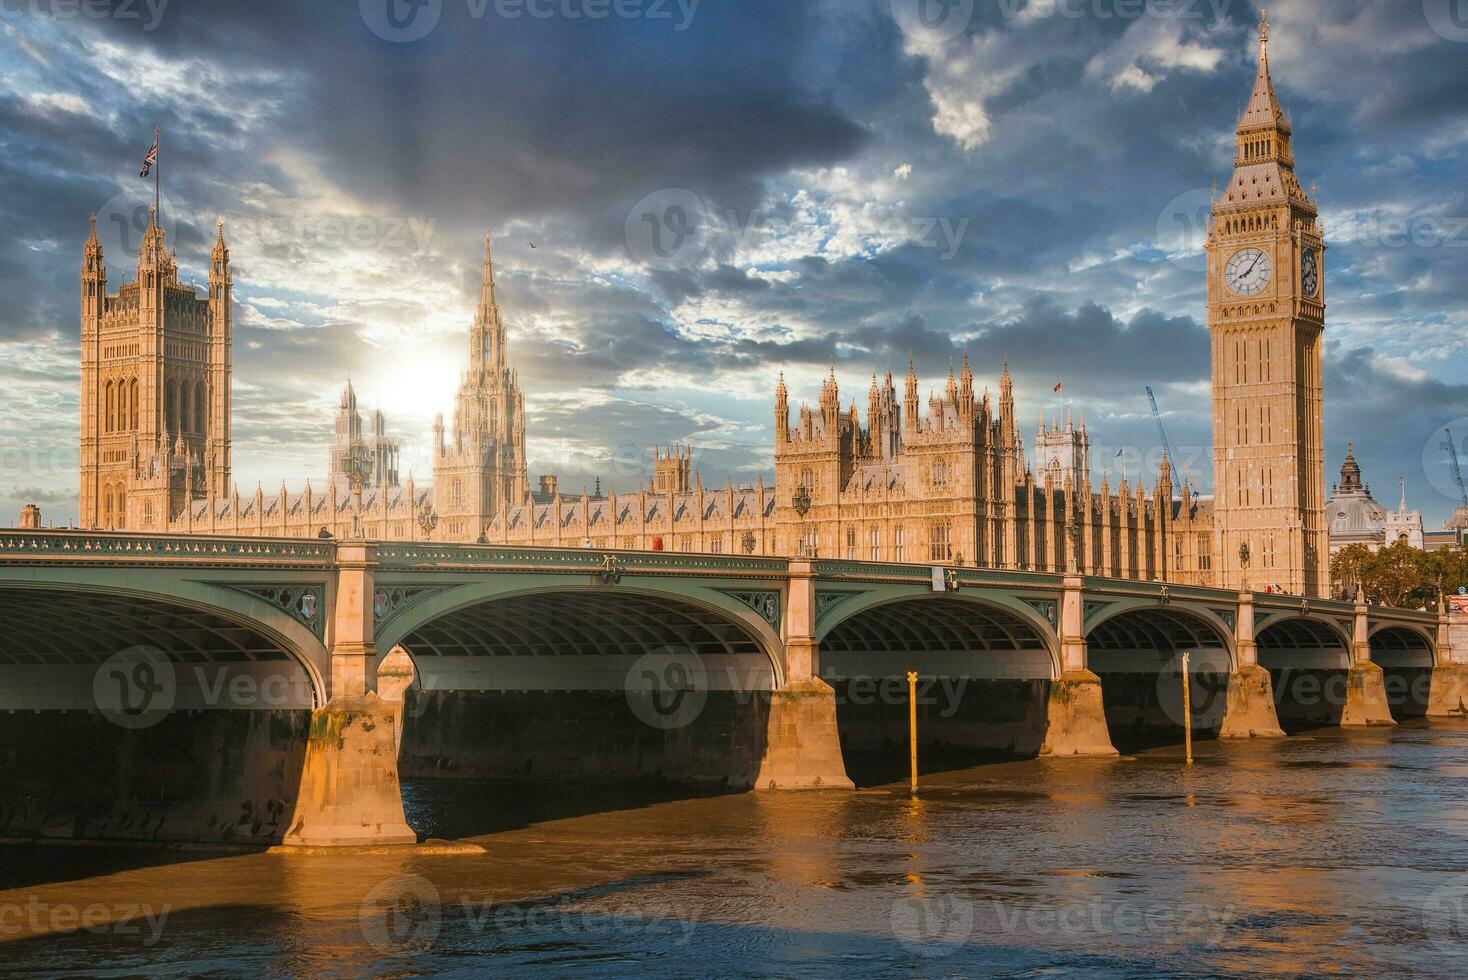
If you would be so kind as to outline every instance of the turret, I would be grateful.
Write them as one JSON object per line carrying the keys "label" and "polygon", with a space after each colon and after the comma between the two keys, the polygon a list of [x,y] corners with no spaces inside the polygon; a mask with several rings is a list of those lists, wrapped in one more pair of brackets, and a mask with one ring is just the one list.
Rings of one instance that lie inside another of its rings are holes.
{"label": "turret", "polygon": [[918,429],[920,416],[919,403],[918,382],[913,362],[910,356],[905,382],[904,404],[903,406],[905,431],[914,432]]}
{"label": "turret", "polygon": [[973,373],[971,368],[967,349],[965,349],[963,358],[958,390],[958,409],[960,420],[967,426],[972,426],[974,417],[974,404]]}
{"label": "turret", "polygon": [[208,496],[224,496],[231,483],[231,438],[230,427],[232,372],[232,277],[228,247],[223,236],[223,220],[217,222],[216,240],[211,250],[208,308],[209,371],[207,420],[204,428],[206,435],[205,478]]}
{"label": "turret", "polygon": [[1012,379],[1007,361],[1003,367],[1000,385],[1000,401],[999,408],[1003,444],[1010,450],[1017,448],[1018,438],[1015,417],[1015,405]]}
{"label": "turret", "polygon": [[783,373],[781,371],[775,392],[775,424],[777,445],[783,445],[789,439],[789,415],[788,392]]}

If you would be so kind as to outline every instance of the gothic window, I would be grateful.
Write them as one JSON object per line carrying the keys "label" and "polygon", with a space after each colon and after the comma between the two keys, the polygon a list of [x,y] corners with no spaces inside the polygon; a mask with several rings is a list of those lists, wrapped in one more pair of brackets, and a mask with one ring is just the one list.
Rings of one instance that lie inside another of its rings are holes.
{"label": "gothic window", "polygon": [[126,494],[120,485],[116,488],[114,502],[115,509],[114,514],[114,526],[125,527],[127,522],[126,499]]}
{"label": "gothic window", "polygon": [[848,527],[846,530],[846,560],[856,560],[856,542],[857,532],[855,527]]}
{"label": "gothic window", "polygon": [[116,421],[116,391],[113,383],[109,381],[105,386],[103,404],[104,432],[113,432]]}
{"label": "gothic window", "polygon": [[207,411],[206,392],[204,383],[200,381],[194,385],[194,415],[195,431],[199,433],[207,432]]}
{"label": "gothic window", "polygon": [[951,526],[948,520],[936,520],[929,525],[929,560],[937,562],[946,562],[952,559]]}
{"label": "gothic window", "polygon": [[165,387],[165,428],[170,432],[177,431],[178,405],[178,392],[176,384],[170,380]]}
{"label": "gothic window", "polygon": [[103,516],[102,525],[108,529],[112,526],[114,518],[114,503],[112,490],[110,486],[104,485],[102,494],[103,508]]}
{"label": "gothic window", "polygon": [[804,487],[809,491],[813,491],[815,487],[813,471],[810,467],[804,467],[800,473],[800,486]]}
{"label": "gothic window", "polygon": [[456,478],[451,482],[451,498],[450,500],[451,506],[458,507],[462,501],[462,484],[460,479]]}
{"label": "gothic window", "polygon": [[709,541],[709,551],[713,554],[723,554],[723,542],[722,537],[716,535]]}
{"label": "gothic window", "polygon": [[899,562],[904,562],[904,529],[900,526],[894,529],[894,561]]}
{"label": "gothic window", "polygon": [[870,561],[880,561],[880,541],[878,529],[872,528],[869,533]]}
{"label": "gothic window", "polygon": [[129,388],[127,400],[128,424],[131,430],[135,431],[139,428],[138,384],[137,379],[132,379],[129,383]]}

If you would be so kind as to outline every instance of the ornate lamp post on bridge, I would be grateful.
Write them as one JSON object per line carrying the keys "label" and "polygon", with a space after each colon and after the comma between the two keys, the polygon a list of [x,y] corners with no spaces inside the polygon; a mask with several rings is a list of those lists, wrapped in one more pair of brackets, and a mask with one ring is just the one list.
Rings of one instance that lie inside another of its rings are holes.
{"label": "ornate lamp post on bridge", "polygon": [[343,468],[348,479],[353,497],[353,515],[352,538],[361,538],[365,536],[361,522],[362,494],[366,483],[373,471],[373,461],[364,443],[359,441],[353,443],[343,463]]}
{"label": "ornate lamp post on bridge", "polygon": [[806,543],[808,553],[802,557],[813,558],[818,557],[818,548],[815,541],[808,537],[809,531],[805,519],[811,507],[812,502],[808,487],[802,484],[795,489],[792,498],[792,505],[801,519],[800,532],[801,541]]}
{"label": "ornate lamp post on bridge", "polygon": [[430,539],[439,522],[439,518],[429,501],[425,500],[423,505],[418,514],[416,520],[419,527],[423,532],[425,540]]}

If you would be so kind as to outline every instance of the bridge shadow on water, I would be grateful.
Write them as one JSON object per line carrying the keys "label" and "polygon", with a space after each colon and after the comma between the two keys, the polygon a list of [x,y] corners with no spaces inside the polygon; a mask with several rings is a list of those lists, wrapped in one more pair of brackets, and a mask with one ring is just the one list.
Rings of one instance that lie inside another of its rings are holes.
{"label": "bridge shadow on water", "polygon": [[213,860],[225,856],[262,852],[264,847],[249,846],[236,848],[207,845],[168,845],[149,843],[81,843],[8,840],[0,842],[0,892],[80,880],[141,870]]}
{"label": "bridge shadow on water", "polygon": [[638,809],[685,800],[710,798],[750,792],[711,786],[640,781],[623,783],[599,782],[576,783],[498,779],[415,779],[403,779],[404,810],[408,823],[423,838],[458,840],[508,832],[547,822],[597,814]]}

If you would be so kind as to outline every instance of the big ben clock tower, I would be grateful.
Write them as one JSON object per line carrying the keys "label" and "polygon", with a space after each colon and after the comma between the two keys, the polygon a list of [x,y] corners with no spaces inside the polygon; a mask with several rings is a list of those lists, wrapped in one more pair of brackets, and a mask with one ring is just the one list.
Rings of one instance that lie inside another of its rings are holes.
{"label": "big ben clock tower", "polygon": [[1219,586],[1227,588],[1279,586],[1294,595],[1325,596],[1328,583],[1322,409],[1322,345],[1324,325],[1324,243],[1317,208],[1295,176],[1291,124],[1279,105],[1268,64],[1268,23],[1260,24],[1260,60],[1253,91],[1238,124],[1235,169],[1227,188],[1215,200],[1208,242],[1208,315],[1212,346],[1212,370],[1215,518],[1214,564]]}

